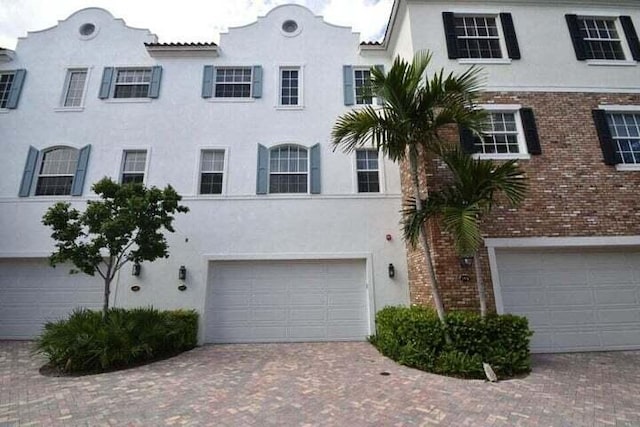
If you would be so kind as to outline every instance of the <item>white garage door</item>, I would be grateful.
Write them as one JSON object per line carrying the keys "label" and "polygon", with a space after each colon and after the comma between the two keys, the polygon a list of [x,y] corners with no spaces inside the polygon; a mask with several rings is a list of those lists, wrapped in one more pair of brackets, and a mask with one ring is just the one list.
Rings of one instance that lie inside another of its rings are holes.
{"label": "white garage door", "polygon": [[497,250],[496,254],[504,312],[525,315],[535,333],[532,339],[532,352],[551,352],[640,349],[640,249],[610,251],[588,249],[574,250]]}
{"label": "white garage door", "polygon": [[60,319],[77,307],[102,308],[102,285],[100,280],[83,274],[68,275],[69,267],[65,266],[59,266],[55,269],[50,267],[45,259],[0,259],[0,339],[30,339],[40,334],[43,325],[46,321]]}
{"label": "white garage door", "polygon": [[367,295],[364,260],[329,260],[325,261],[245,261],[215,262],[210,264],[206,314],[206,342],[217,343],[258,342],[278,342],[352,340],[364,340],[369,333]]}

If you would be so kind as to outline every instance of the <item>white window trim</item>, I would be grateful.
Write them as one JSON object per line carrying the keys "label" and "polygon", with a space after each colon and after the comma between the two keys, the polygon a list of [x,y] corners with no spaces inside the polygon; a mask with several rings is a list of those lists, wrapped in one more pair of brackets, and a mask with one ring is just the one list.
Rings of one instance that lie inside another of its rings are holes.
{"label": "white window trim", "polygon": [[[52,199],[63,199],[71,197],[71,194],[65,195],[36,195],[36,191],[38,180],[40,176],[39,172],[42,166],[42,161],[43,161],[45,152],[59,148],[70,148],[74,149],[78,152],[78,156],[82,148],[83,147],[63,142],[38,148],[38,153],[35,170],[32,179],[29,197],[35,197],[40,200],[51,198]],[[59,176],[68,176],[66,175],[56,175]],[[50,176],[57,176],[55,175],[47,175]],[[72,185],[73,187],[73,180]]]}
{"label": "white window trim", "polygon": [[386,193],[385,165],[383,152],[378,151],[378,166],[379,188],[379,192],[358,192],[358,178],[357,157],[356,150],[370,150],[375,151],[375,148],[365,147],[359,147],[351,153],[352,175],[352,193],[359,196],[368,197],[375,197]]}
{"label": "white window trim", "polygon": [[[63,89],[61,97],[58,106],[53,110],[59,112],[76,112],[83,111],[85,107],[85,103],[89,81],[90,80],[91,72],[93,67],[89,66],[71,66],[66,68],[65,72],[66,71],[63,84]],[[69,107],[65,107],[64,103],[68,92],[70,79],[70,73],[76,71],[86,71],[86,76],[84,84],[81,102],[80,106]]]}
{"label": "white window trim", "polygon": [[374,67],[374,65],[366,66],[368,65],[357,65],[352,67],[353,87],[353,95],[354,105],[353,103],[354,108],[360,108],[368,106],[372,106],[373,107],[381,105],[380,98],[372,95],[372,104],[357,104],[356,81],[356,71],[367,71]]}
{"label": "white window trim", "polygon": [[[597,107],[607,113],[625,113],[640,114],[640,105],[602,105],[602,104]],[[617,171],[625,172],[629,172],[640,171],[640,164],[625,164],[616,164],[615,167]]]}
{"label": "white window trim", "polygon": [[613,20],[616,31],[618,34],[622,49],[625,56],[624,60],[587,59],[586,62],[588,66],[636,66],[637,62],[633,58],[624,29],[622,27],[618,16],[613,16],[609,13],[600,13],[596,14],[586,12],[588,13],[577,13],[576,15],[578,19],[590,19]]}
{"label": "white window trim", "polygon": [[[205,198],[218,199],[227,196],[229,155],[230,150],[230,146],[197,146],[196,159],[195,163],[197,166],[193,180],[194,196],[198,198],[207,199]],[[224,151],[224,157],[222,191],[220,194],[200,194],[201,172],[202,152],[211,150]]]}
{"label": "white window trim", "polygon": [[[134,71],[139,70],[149,70],[151,74],[152,72],[153,65],[145,65],[137,66],[128,65],[124,66],[114,66],[114,70],[112,78],[109,96],[105,101],[110,101],[116,103],[128,103],[151,102],[151,98],[147,97],[125,98],[115,98],[115,93],[117,85],[117,78],[119,71],[130,70]],[[151,80],[152,76],[150,74],[150,80],[148,84],[150,91],[151,87]]]}
{"label": "white window trim", "polygon": [[[304,71],[305,65],[300,63],[294,64],[283,63],[278,65],[276,76],[276,83],[275,87],[277,88],[275,108],[279,110],[299,110],[304,109]],[[298,88],[298,105],[282,105],[281,102],[282,78],[282,71],[289,69],[299,69]]]}
{"label": "white window trim", "polygon": [[465,11],[455,12],[454,10],[454,17],[488,17],[495,18],[502,58],[458,58],[458,64],[476,64],[499,65],[508,65],[512,63],[512,59],[508,57],[508,52],[504,33],[500,16],[500,12],[481,12]]}
{"label": "white window trim", "polygon": [[151,146],[125,146],[120,149],[118,160],[117,158],[115,164],[119,165],[115,175],[117,177],[116,181],[120,184],[122,183],[122,175],[124,171],[125,152],[132,151],[141,151],[146,150],[146,161],[143,180],[143,184],[146,186],[148,183],[148,179],[149,169],[151,154]]}
{"label": "white window trim", "polygon": [[[307,196],[311,195],[311,147],[297,142],[281,142],[267,147],[268,151],[268,160],[267,183],[267,195],[274,197],[286,197]],[[288,145],[301,147],[307,150],[307,191],[298,193],[271,193],[270,190],[271,166],[271,151],[280,147]]]}
{"label": "white window trim", "polygon": [[[207,98],[207,102],[212,102],[223,103],[227,102],[234,103],[238,103],[255,102],[255,98],[253,98],[254,74],[254,64],[250,65],[243,65],[231,64],[229,65],[220,65],[215,67],[214,78],[212,84],[212,94],[211,98]],[[251,73],[251,78],[249,83],[250,87],[250,93],[248,97],[215,97],[216,83],[215,79],[216,77],[218,69],[237,69],[239,68],[246,68],[250,69]]]}
{"label": "white window trim", "polygon": [[474,153],[473,157],[478,159],[495,160],[527,160],[531,158],[531,156],[528,152],[522,121],[520,114],[521,105],[517,104],[482,104],[477,107],[491,113],[511,113],[515,115],[517,133],[517,137],[520,153]]}

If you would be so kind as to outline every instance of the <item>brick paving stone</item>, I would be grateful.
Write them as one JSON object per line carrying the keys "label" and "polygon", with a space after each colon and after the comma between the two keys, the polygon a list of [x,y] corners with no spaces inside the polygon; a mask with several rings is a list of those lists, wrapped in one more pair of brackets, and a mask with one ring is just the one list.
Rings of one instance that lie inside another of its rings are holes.
{"label": "brick paving stone", "polygon": [[438,376],[403,367],[382,356],[368,343],[318,343],[204,346],[170,359],[133,369],[91,376],[56,378],[40,376],[38,370],[45,360],[32,353],[32,343],[0,341],[0,427],[31,426],[349,426],[640,426],[640,352],[581,353],[533,356],[534,371],[526,377],[494,383],[461,380]]}

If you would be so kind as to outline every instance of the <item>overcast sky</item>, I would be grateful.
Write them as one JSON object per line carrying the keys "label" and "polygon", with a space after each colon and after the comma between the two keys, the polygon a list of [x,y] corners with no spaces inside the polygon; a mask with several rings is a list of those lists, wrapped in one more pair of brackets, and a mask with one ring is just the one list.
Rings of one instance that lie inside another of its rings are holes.
{"label": "overcast sky", "polygon": [[277,5],[288,3],[295,3],[305,5],[317,15],[322,15],[327,22],[353,27],[353,31],[360,32],[362,41],[376,41],[383,37],[393,0],[181,0],[177,1],[141,0],[0,0],[0,47],[14,49],[18,37],[26,35],[27,31],[39,30],[56,25],[58,20],[63,20],[77,10],[88,7],[101,7],[107,9],[117,18],[122,18],[129,26],[147,28],[157,35],[161,42],[176,42],[219,41],[219,33],[230,27],[251,23]]}

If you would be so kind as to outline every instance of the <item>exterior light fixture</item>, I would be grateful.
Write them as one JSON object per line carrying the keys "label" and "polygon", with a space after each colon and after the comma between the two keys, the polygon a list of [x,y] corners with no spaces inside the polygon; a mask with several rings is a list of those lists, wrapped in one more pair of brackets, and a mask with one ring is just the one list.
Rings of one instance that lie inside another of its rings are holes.
{"label": "exterior light fixture", "polygon": [[140,263],[136,262],[135,262],[132,267],[132,276],[138,276],[140,275],[141,267]]}
{"label": "exterior light fixture", "polygon": [[388,274],[389,278],[394,278],[395,276],[395,268],[393,264],[391,262],[388,266]]}
{"label": "exterior light fixture", "polygon": [[473,260],[474,258],[470,256],[465,256],[460,258],[460,266],[463,268],[470,268],[473,264]]}
{"label": "exterior light fixture", "polygon": [[184,281],[186,278],[186,272],[187,274],[186,267],[183,265],[179,267],[178,275],[178,279],[182,281]]}

